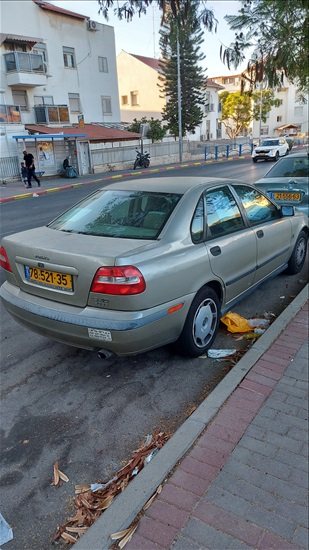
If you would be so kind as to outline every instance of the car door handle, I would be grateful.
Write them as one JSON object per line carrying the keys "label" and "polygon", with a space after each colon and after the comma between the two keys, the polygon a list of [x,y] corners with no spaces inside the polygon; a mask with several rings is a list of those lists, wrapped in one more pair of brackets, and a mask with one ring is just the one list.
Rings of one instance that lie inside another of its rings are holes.
{"label": "car door handle", "polygon": [[221,248],[219,246],[215,246],[215,247],[210,248],[210,252],[213,256],[217,256],[221,254]]}
{"label": "car door handle", "polygon": [[264,235],[264,234],[263,230],[258,230],[257,232],[257,236],[258,238],[262,238]]}

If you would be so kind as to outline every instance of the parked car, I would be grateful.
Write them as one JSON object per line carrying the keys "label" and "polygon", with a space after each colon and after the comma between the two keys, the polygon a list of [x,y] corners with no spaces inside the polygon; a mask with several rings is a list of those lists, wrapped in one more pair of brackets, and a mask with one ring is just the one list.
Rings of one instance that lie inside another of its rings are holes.
{"label": "parked car", "polygon": [[6,280],[0,290],[3,305],[15,319],[29,329],[61,342],[99,352],[101,356],[136,354],[177,341],[177,349],[189,356],[201,356],[214,342],[221,316],[265,281],[284,270],[295,274],[301,270],[305,260],[309,228],[305,216],[290,207],[281,208],[254,186],[235,180],[224,179],[163,177],[112,183],[92,194],[45,226],[6,236],[2,240],[0,262],[5,271]]}
{"label": "parked car", "polygon": [[279,157],[284,156],[288,154],[290,149],[289,145],[285,138],[268,138],[263,140],[257,147],[255,147],[252,153],[252,158],[253,162],[257,162],[258,159],[267,160],[271,160],[278,161]]}
{"label": "parked car", "polygon": [[260,179],[253,184],[267,194],[270,198],[275,200],[280,205],[292,205],[298,210],[309,216],[309,156],[307,152],[298,152],[281,159]]}

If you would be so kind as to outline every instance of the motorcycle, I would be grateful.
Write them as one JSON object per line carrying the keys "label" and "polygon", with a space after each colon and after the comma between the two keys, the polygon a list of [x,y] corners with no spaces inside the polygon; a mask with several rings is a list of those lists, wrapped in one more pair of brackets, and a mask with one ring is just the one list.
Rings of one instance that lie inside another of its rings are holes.
{"label": "motorcycle", "polygon": [[137,154],[134,163],[134,170],[138,167],[144,168],[148,168],[150,164],[150,154],[146,151],[143,153],[140,152],[136,149]]}

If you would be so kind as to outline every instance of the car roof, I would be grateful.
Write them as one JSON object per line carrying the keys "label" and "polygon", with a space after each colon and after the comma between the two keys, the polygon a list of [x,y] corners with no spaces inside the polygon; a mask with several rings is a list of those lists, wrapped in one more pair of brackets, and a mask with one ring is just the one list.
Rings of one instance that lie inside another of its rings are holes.
{"label": "car roof", "polygon": [[202,186],[211,187],[217,184],[227,184],[232,183],[245,184],[245,182],[239,180],[224,178],[190,177],[177,177],[172,177],[153,178],[141,179],[136,179],[123,182],[111,183],[104,187],[103,190],[109,189],[116,190],[141,191],[167,193],[178,193],[183,194],[190,189],[195,187]]}

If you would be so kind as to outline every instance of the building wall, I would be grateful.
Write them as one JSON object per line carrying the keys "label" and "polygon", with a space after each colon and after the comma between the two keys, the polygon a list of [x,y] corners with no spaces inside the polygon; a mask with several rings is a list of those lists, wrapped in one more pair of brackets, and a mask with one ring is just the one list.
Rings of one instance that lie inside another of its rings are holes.
{"label": "building wall", "polygon": [[[119,92],[119,99],[122,122],[131,123],[135,118],[140,119],[145,116],[148,119],[153,118],[162,120],[162,110],[166,103],[165,97],[160,98],[161,93],[159,88],[158,71],[152,68],[123,50],[116,58],[117,68]],[[131,93],[137,92],[137,105],[133,104]],[[128,103],[123,104],[123,97],[127,97]]]}
{"label": "building wall", "polygon": [[[1,33],[40,37],[47,46],[47,73],[43,77],[43,85],[37,86],[30,85],[14,86],[8,86],[4,56],[1,60],[1,84],[5,91],[5,98],[6,104],[13,104],[12,89],[27,90],[29,110],[22,112],[22,124],[35,124],[34,105],[34,96],[52,96],[55,105],[69,105],[68,93],[79,94],[81,108],[81,112],[70,112],[70,123],[78,123],[78,114],[84,114],[84,122],[120,122],[120,116],[116,62],[114,29],[110,26],[97,23],[97,31],[89,31],[87,25],[87,20],[77,19],[43,10],[32,1],[17,1],[1,0]],[[76,68],[68,68],[64,67],[63,47],[74,48],[76,63]],[[111,114],[103,114],[101,96],[111,99]],[[107,64],[108,72],[99,72],[98,56],[107,58]],[[1,49],[2,54],[7,53],[2,44]],[[71,9],[74,10],[74,2]]]}

